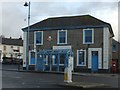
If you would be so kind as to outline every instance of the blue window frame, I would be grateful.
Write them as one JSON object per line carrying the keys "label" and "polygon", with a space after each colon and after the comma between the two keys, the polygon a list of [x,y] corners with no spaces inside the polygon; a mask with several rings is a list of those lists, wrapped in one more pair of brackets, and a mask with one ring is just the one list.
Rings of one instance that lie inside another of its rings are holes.
{"label": "blue window frame", "polygon": [[93,29],[84,29],[83,32],[83,44],[93,44],[94,42],[94,33]]}
{"label": "blue window frame", "polygon": [[77,66],[86,66],[86,50],[77,50]]}
{"label": "blue window frame", "polygon": [[43,45],[43,31],[38,31],[40,32],[35,32],[35,44],[38,45]]}
{"label": "blue window frame", "polygon": [[67,44],[67,30],[59,30],[58,33],[58,44]]}

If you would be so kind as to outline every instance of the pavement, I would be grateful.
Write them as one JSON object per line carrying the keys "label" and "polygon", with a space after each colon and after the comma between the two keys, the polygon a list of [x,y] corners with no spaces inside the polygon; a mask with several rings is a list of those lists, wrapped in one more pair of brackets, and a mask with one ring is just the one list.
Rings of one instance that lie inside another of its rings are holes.
{"label": "pavement", "polygon": [[[25,72],[38,73],[47,73],[60,74],[64,74],[64,72],[50,71],[39,71],[25,70],[21,70],[23,69],[18,70],[18,68],[14,69],[15,68],[10,69],[12,68],[6,68],[8,69],[4,68],[3,68],[0,70],[8,71],[12,71]],[[104,73],[88,73],[76,72],[72,72],[72,75],[76,75],[85,76],[102,76],[106,77],[111,76],[115,76],[119,74]]]}
{"label": "pavement", "polygon": [[[57,83],[56,85],[62,86],[63,87],[67,87],[80,88],[110,88],[110,87],[104,84],[98,83],[94,83],[90,82],[92,83],[80,82],[76,82],[66,83],[62,82],[64,83]],[[0,68],[1,70],[10,71],[26,72],[37,73],[47,73],[60,74],[64,74],[64,72],[60,72],[50,71],[43,71],[45,72],[39,71],[33,71],[27,70],[29,71],[23,70],[18,70],[18,68]],[[104,77],[108,76],[106,77],[111,76],[115,76],[118,74],[111,74],[101,73],[103,74],[99,73],[101,74],[97,73],[80,73],[74,72],[71,74],[75,75],[86,76],[104,76]]]}
{"label": "pavement", "polygon": [[72,82],[70,83],[61,83],[57,84],[57,85],[65,87],[69,87],[72,88],[70,87],[77,88],[110,88],[110,87],[104,84],[97,83],[93,83],[79,82]]}

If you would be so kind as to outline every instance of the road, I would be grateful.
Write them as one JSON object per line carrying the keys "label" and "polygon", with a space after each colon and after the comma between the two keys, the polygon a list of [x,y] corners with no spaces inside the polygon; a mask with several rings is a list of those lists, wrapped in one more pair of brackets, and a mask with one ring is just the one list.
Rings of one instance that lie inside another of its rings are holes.
{"label": "road", "polygon": [[[5,88],[64,88],[56,85],[56,84],[61,83],[63,83],[64,79],[64,75],[63,74],[59,74],[45,73],[37,73],[25,72],[9,71],[4,71],[3,69],[2,74],[2,87]],[[110,74],[102,75],[89,75],[85,74],[87,75],[73,75],[73,82],[86,82],[99,83],[106,84],[112,87],[117,88],[118,86],[118,75],[108,75]]]}

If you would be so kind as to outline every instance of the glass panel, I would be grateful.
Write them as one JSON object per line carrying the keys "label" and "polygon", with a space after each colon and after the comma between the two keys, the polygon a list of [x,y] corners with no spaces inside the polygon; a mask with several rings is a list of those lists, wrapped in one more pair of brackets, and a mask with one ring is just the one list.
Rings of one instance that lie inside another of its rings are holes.
{"label": "glass panel", "polygon": [[46,55],[45,58],[45,63],[47,66],[48,62],[48,55]]}
{"label": "glass panel", "polygon": [[56,55],[52,55],[53,64],[57,64],[57,59]]}
{"label": "glass panel", "polygon": [[85,42],[89,42],[92,43],[92,30],[85,30]]}
{"label": "glass panel", "polygon": [[115,43],[112,47],[112,51],[115,52],[116,51],[116,47]]}
{"label": "glass panel", "polygon": [[36,44],[41,44],[42,42],[42,32],[36,32]]}
{"label": "glass panel", "polygon": [[66,31],[60,31],[59,34],[59,43],[66,43],[66,40],[65,42],[66,38]]}
{"label": "glass panel", "polygon": [[78,54],[78,64],[80,65],[84,65],[85,63],[85,57],[84,59],[85,52],[83,51],[79,51]]}
{"label": "glass panel", "polygon": [[98,51],[92,51],[92,55],[98,56]]}
{"label": "glass panel", "polygon": [[60,64],[64,64],[65,56],[66,55],[62,54],[60,56]]}

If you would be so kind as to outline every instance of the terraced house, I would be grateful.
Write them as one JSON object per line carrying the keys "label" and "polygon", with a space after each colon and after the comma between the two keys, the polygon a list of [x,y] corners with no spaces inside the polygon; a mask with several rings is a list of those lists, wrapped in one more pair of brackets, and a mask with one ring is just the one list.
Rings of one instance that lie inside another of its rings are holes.
{"label": "terraced house", "polygon": [[[110,24],[96,18],[90,15],[84,15],[80,16],[72,16],[58,17],[54,17],[46,19],[42,21],[36,23],[30,26],[29,39],[30,51],[29,53],[32,53],[32,51],[38,52],[40,50],[50,50],[61,49],[59,50],[65,49],[69,49],[73,51],[74,55],[74,71],[80,71],[78,72],[85,71],[85,72],[88,71],[102,72],[100,71],[108,72],[110,71],[112,56],[112,39],[114,36],[113,31]],[[27,53],[26,52],[27,45],[26,47],[27,40],[27,33],[28,27],[22,29],[24,33],[24,53]],[[31,59],[31,54],[29,56],[29,69],[35,69],[36,61],[36,59]],[[26,68],[27,64],[26,63],[27,59],[27,55],[25,54],[24,55],[23,63],[23,67]],[[60,68],[64,68],[64,61],[62,61],[64,57],[61,57],[59,65]],[[48,59],[45,63],[45,66],[49,68],[49,63],[50,65],[49,58],[48,56],[47,60]],[[52,61],[52,66],[53,66],[57,65],[54,63],[57,62],[57,59],[56,59]],[[59,69],[62,70],[64,69]]]}
{"label": "terraced house", "polygon": [[22,62],[23,56],[23,41],[21,37],[19,38],[11,38],[13,37],[8,38],[1,36],[0,37],[0,57],[1,63],[3,60],[3,63],[10,63],[8,64],[12,63],[16,63],[21,60]]}

